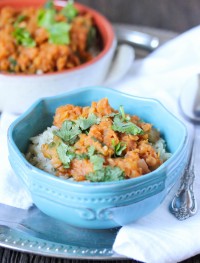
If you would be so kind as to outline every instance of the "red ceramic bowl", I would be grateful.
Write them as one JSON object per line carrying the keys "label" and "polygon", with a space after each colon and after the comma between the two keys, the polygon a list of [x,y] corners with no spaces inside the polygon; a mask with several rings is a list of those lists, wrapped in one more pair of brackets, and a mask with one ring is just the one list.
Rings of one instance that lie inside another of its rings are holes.
{"label": "red ceramic bowl", "polygon": [[[47,73],[40,75],[13,74],[7,73],[0,73],[0,110],[7,110],[17,112],[22,112],[32,103],[37,99],[46,96],[50,96],[60,94],[68,90],[87,86],[100,84],[104,81],[112,60],[116,45],[115,35],[111,25],[107,19],[95,10],[77,3],[75,5],[80,12],[87,12],[91,14],[102,39],[103,47],[99,54],[90,61],[83,64],[72,69],[64,70],[59,72]],[[32,1],[26,0],[0,0],[0,9],[6,6],[10,6],[19,9],[26,7],[42,7],[47,0],[36,0]],[[60,1],[54,1],[55,6],[58,8],[66,5],[66,1],[58,0]],[[11,95],[8,99],[8,92]]]}

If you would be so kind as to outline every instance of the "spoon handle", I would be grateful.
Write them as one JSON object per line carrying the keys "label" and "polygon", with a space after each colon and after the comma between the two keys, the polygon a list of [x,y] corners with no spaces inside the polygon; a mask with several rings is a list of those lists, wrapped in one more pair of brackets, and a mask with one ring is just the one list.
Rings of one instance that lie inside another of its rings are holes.
{"label": "spoon handle", "polygon": [[197,155],[197,150],[200,149],[200,131],[199,126],[196,126],[194,132],[193,144],[192,145],[190,159],[188,164],[182,176],[180,186],[177,192],[171,202],[170,206],[170,210],[178,220],[184,220],[196,214],[197,210],[197,203],[194,194],[193,187],[195,176],[195,163]]}
{"label": "spoon handle", "polygon": [[198,83],[197,90],[195,96],[194,104],[193,107],[193,111],[196,116],[200,117],[200,74],[198,74]]}

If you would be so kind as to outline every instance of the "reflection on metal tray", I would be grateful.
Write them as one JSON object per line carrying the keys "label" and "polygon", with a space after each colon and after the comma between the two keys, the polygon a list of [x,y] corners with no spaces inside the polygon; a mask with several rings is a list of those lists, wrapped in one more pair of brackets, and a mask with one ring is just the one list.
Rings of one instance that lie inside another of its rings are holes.
{"label": "reflection on metal tray", "polygon": [[28,210],[19,209],[3,205],[0,205],[0,245],[22,251],[26,252],[35,253],[42,255],[49,255],[58,257],[62,257],[82,259],[90,258],[103,259],[107,259],[113,256],[112,247],[118,229],[100,230],[93,230],[77,228],[47,216],[41,212],[34,206]]}

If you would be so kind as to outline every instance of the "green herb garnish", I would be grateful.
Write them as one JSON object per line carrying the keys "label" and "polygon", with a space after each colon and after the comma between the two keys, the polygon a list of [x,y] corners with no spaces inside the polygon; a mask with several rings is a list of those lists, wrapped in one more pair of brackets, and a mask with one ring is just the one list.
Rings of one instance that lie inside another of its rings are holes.
{"label": "green herb garnish", "polygon": [[12,67],[15,67],[17,64],[17,62],[14,58],[10,57],[8,59]]}
{"label": "green herb garnish", "polygon": [[76,154],[76,157],[75,158],[79,159],[77,160],[89,159],[89,157],[87,153],[83,153],[81,154]]}
{"label": "green herb garnish", "polygon": [[67,120],[63,122],[61,129],[58,130],[53,133],[60,138],[65,142],[70,144],[71,145],[75,143],[79,134],[81,134],[81,131],[79,127],[76,123],[75,123],[71,121]]}
{"label": "green herb garnish", "polygon": [[49,38],[49,42],[55,44],[69,44],[70,42],[69,29],[70,31],[71,26],[68,24],[64,22],[58,22],[60,23],[55,23],[51,25],[51,26],[48,30],[49,34],[50,32]]}
{"label": "green herb garnish", "polygon": [[128,121],[130,120],[130,117],[125,115],[124,109],[123,106],[120,106],[119,111],[120,114],[115,116],[114,119],[112,127],[113,130],[116,131],[123,133],[129,134],[133,135],[144,134],[144,131],[142,129],[132,122]]}
{"label": "green herb garnish", "polygon": [[53,44],[62,44],[60,45],[68,44],[70,43],[70,39],[69,32],[71,27],[69,23],[63,22],[56,22],[55,20],[56,10],[51,8],[47,8],[49,9],[42,9],[39,11],[38,18],[38,25],[44,28],[48,31],[49,35],[49,42]]}
{"label": "green herb garnish", "polygon": [[95,151],[95,147],[94,146],[90,146],[88,149],[88,154],[90,157],[94,155]]}
{"label": "green herb garnish", "polygon": [[38,15],[37,19],[38,21],[38,25],[42,27],[43,27],[48,30],[53,25],[55,17],[55,10],[53,9],[40,9]]}
{"label": "green herb garnish", "polygon": [[22,15],[18,16],[14,24],[14,27],[18,27],[19,23],[20,23],[25,20],[26,16]]}
{"label": "green herb garnish", "polygon": [[75,158],[75,154],[71,151],[71,147],[70,147],[64,143],[62,142],[58,145],[57,149],[56,149],[60,160],[63,164],[64,169],[65,168],[69,168],[70,166],[70,164],[71,160]]}
{"label": "green herb garnish", "polygon": [[130,119],[130,117],[128,116],[126,116],[124,109],[125,108],[121,105],[119,108],[119,112],[121,116],[121,120],[124,121],[129,121]]}
{"label": "green herb garnish", "polygon": [[44,6],[45,9],[54,9],[54,5],[53,0],[50,0],[46,2]]}
{"label": "green herb garnish", "polygon": [[119,167],[115,167],[108,166],[104,167],[100,170],[98,170],[92,173],[89,173],[87,176],[86,174],[86,179],[92,182],[107,182],[123,180],[125,177],[124,173]]}
{"label": "green herb garnish", "polygon": [[95,171],[100,170],[103,168],[103,164],[105,160],[102,156],[98,155],[94,155],[90,157],[90,158],[91,163],[92,161],[93,167]]}
{"label": "green herb garnish", "polygon": [[119,143],[115,145],[114,141],[112,141],[112,143],[114,150],[114,154],[117,156],[121,156],[123,151],[126,149],[126,144],[122,142],[119,142]]}
{"label": "green herb garnish", "polygon": [[89,128],[93,125],[95,124],[99,124],[100,122],[100,118],[99,118],[93,113],[92,113],[88,115],[88,118],[82,118],[82,117],[77,120],[77,122],[80,127],[83,131],[88,129]]}
{"label": "green herb garnish", "polygon": [[123,133],[129,134],[133,135],[144,134],[144,131],[139,127],[133,123],[131,122],[123,122],[120,118],[116,118],[115,116],[114,121],[112,127],[113,130],[116,131]]}
{"label": "green herb garnish", "polygon": [[29,32],[24,28],[16,27],[13,33],[13,35],[15,38],[17,42],[17,44],[22,45],[26,47],[34,47],[36,46],[36,42],[34,40],[31,36]]}
{"label": "green herb garnish", "polygon": [[61,12],[68,20],[70,22],[77,16],[78,12],[79,11],[75,8],[74,3],[74,1],[70,0],[69,0],[65,6],[61,11]]}
{"label": "green herb garnish", "polygon": [[87,47],[89,48],[94,45],[94,42],[96,38],[96,28],[93,26],[91,26],[88,33],[87,38]]}

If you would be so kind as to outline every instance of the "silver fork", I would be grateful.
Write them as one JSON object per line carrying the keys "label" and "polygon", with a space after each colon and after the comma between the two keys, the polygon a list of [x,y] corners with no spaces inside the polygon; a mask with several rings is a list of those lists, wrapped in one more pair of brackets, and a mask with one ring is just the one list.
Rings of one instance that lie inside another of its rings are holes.
{"label": "silver fork", "polygon": [[170,210],[178,220],[184,220],[196,214],[197,210],[197,203],[194,194],[193,187],[195,176],[195,163],[197,154],[197,150],[200,149],[200,130],[198,126],[195,126],[195,128],[193,140],[191,149],[190,158],[189,162],[185,170],[181,179],[181,183],[179,188],[177,192],[171,202],[170,206]]}

